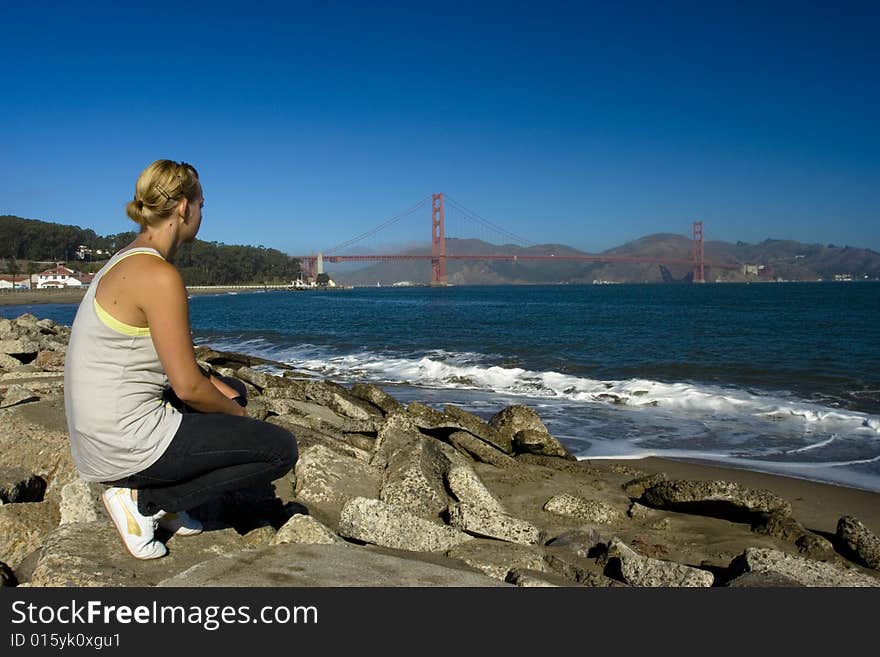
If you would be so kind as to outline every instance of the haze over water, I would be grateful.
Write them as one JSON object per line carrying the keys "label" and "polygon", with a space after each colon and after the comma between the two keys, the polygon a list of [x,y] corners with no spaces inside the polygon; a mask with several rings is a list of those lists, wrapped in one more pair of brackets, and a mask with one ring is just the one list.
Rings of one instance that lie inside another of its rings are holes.
{"label": "haze over water", "polygon": [[[191,297],[191,318],[196,342],[282,361],[309,375],[325,377],[347,385],[363,380],[379,385],[403,402],[418,400],[439,408],[450,402],[487,418],[509,403],[534,406],[550,430],[581,458],[634,458],[649,455],[692,459],[880,491],[880,283],[647,285],[408,288],[364,288],[320,293],[267,292]],[[26,311],[70,324],[76,306],[0,307],[0,314],[11,318]]]}

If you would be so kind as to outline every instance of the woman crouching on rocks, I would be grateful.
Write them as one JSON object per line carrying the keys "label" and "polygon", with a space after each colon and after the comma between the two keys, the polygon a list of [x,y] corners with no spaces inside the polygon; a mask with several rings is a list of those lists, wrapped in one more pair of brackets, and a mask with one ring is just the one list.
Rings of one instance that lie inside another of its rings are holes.
{"label": "woman crouching on rocks", "polygon": [[196,169],[187,163],[159,159],[139,174],[134,199],[127,204],[127,215],[141,226],[137,239],[115,254],[97,274],[84,297],[73,322],[65,366],[65,404],[73,460],[82,479],[111,484],[101,497],[128,551],[139,560],[163,557],[168,548],[153,535],[157,527],[182,535],[199,534],[202,524],[185,512],[227,491],[268,483],[289,471],[298,457],[295,437],[282,427],[247,417],[244,385],[234,379],[206,376],[196,362],[190,331],[187,292],[179,272],[171,263],[178,248],[196,237],[202,219],[203,195]]}

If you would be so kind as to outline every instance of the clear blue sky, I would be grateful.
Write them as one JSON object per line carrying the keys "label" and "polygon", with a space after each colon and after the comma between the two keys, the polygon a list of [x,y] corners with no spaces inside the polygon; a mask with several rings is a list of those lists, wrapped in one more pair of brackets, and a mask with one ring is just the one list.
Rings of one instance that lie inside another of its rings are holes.
{"label": "clear blue sky", "polygon": [[[479,3],[267,2],[67,3],[0,0],[0,213],[73,224],[105,234],[134,228],[123,212],[139,172],[157,158],[184,159],[198,167],[207,197],[201,239],[273,247],[295,255],[326,248],[378,225],[433,192],[444,192],[483,217],[534,242],[557,242],[596,252],[656,231],[689,234],[693,219],[704,220],[706,239],[755,242],[770,238],[880,248],[880,2],[717,3]],[[403,243],[430,238],[428,207],[384,239]]]}

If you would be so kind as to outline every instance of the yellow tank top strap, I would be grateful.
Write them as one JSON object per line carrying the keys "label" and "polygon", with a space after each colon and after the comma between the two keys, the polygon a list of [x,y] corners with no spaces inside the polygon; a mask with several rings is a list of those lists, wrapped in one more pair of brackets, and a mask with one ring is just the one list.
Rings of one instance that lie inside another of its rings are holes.
{"label": "yellow tank top strap", "polygon": [[133,255],[141,254],[145,254],[154,256],[164,260],[161,254],[152,250],[135,248],[125,252],[113,263],[104,271],[102,275],[105,274],[125,259]]}
{"label": "yellow tank top strap", "polygon": [[149,327],[138,327],[126,324],[118,320],[102,308],[96,299],[93,299],[93,306],[96,314],[103,324],[109,328],[117,332],[128,336],[137,337],[150,336],[151,332]]}
{"label": "yellow tank top strap", "polygon": [[[129,325],[118,320],[109,313],[100,305],[95,297],[93,301],[93,306],[96,314],[103,324],[115,331],[122,334],[134,337],[138,337],[149,336],[151,333],[149,327],[140,327]],[[130,256],[140,254],[150,255],[164,259],[160,254],[152,250],[135,248],[125,252],[102,273],[102,276],[108,272],[120,262]]]}

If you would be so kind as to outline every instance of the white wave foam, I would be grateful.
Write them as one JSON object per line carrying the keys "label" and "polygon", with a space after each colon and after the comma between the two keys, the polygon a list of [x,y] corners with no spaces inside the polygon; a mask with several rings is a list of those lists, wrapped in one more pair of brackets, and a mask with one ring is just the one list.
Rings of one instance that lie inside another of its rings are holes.
{"label": "white wave foam", "polygon": [[785,454],[792,454],[805,452],[824,447],[829,445],[837,440],[838,436],[835,434],[826,440],[822,441],[800,448],[786,451]]}
{"label": "white wave foam", "polygon": [[531,371],[522,368],[475,364],[479,354],[436,351],[419,358],[396,357],[368,351],[336,356],[312,345],[302,345],[296,349],[274,354],[273,358],[284,361],[295,368],[343,379],[367,379],[379,383],[404,384],[416,386],[470,390],[592,404],[606,404],[637,409],[655,408],[659,410],[702,416],[740,418],[744,416],[773,421],[799,421],[810,427],[821,427],[823,431],[846,433],[868,429],[869,433],[880,434],[880,418],[862,413],[829,408],[812,403],[717,386],[663,382],[639,379],[606,381],[579,377],[552,371]]}

